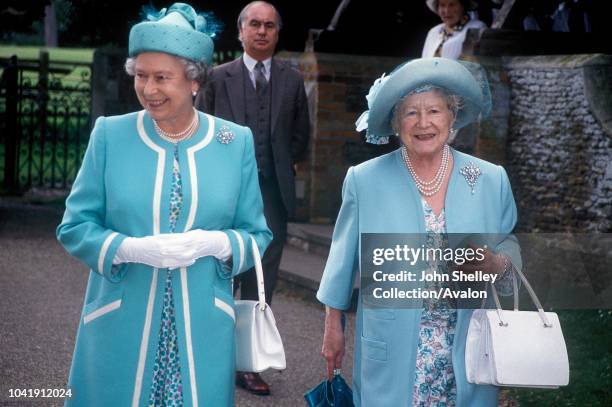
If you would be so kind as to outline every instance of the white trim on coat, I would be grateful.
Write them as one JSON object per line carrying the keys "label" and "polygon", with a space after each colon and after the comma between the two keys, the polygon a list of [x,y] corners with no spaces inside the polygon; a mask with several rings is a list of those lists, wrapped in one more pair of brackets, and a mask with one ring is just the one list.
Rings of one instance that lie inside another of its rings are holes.
{"label": "white trim on coat", "polygon": [[197,386],[195,371],[194,355],[193,351],[191,325],[190,316],[189,297],[187,283],[187,267],[181,267],[180,270],[183,305],[183,310],[185,326],[186,347],[188,364],[190,376],[190,384],[192,396],[192,407],[198,407]]}
{"label": "white trim on coat", "polygon": [[84,316],[83,320],[83,324],[85,325],[94,320],[116,309],[120,308],[122,300],[120,299],[114,301],[99,308],[95,310]]}
{"label": "white trim on coat", "polygon": [[185,231],[189,231],[193,226],[199,201],[198,188],[197,189],[198,182],[195,159],[195,153],[208,145],[212,139],[214,131],[214,121],[211,115],[204,114],[207,119],[208,125],[208,130],[206,135],[202,141],[187,149],[188,162],[191,182],[191,192],[192,198],[188,217],[185,228]]}
{"label": "white trim on coat", "polygon": [[224,312],[229,316],[235,321],[235,312],[234,310],[229,304],[215,296],[214,301],[214,305],[218,308]]}
{"label": "white trim on coat", "polygon": [[138,113],[137,125],[139,136],[148,147],[158,153],[158,159],[155,183],[155,187],[153,201],[153,234],[156,235],[160,233],[161,192],[162,192],[163,177],[165,162],[165,150],[153,142],[144,129],[144,124],[143,120],[145,111],[143,110]]}
{"label": "white trim on coat", "polygon": [[[132,407],[138,407],[142,391],[143,378],[150,335],[151,331],[153,308],[155,300],[159,269],[154,268],[149,293],[141,343],[134,387],[132,402]],[[145,111],[143,110],[138,113],[137,122],[137,128],[139,136],[148,147],[157,152],[158,156],[153,203],[153,234],[156,235],[160,233],[160,225],[161,199],[164,169],[165,163],[165,150],[161,147],[155,144],[146,133],[143,120]]]}
{"label": "white trim on coat", "polygon": [[236,236],[239,248],[240,254],[239,259],[240,257],[238,268],[237,270],[242,270],[242,268],[244,264],[245,255],[245,251],[244,242],[240,234],[240,233],[235,230],[232,229],[231,232],[233,232]]}
{"label": "white trim on coat", "polygon": [[104,269],[104,261],[109,248],[113,240],[118,234],[118,232],[112,232],[105,240],[100,251],[98,261],[98,272],[102,275],[103,275]]}
{"label": "white trim on coat", "polygon": [[[214,121],[212,116],[205,114],[208,126],[207,134],[202,141],[187,149],[188,165],[191,184],[191,200],[189,213],[184,231],[189,231],[192,227],[195,221],[195,217],[199,201],[199,196],[197,171],[195,159],[195,153],[208,145],[212,139],[214,131]],[[187,268],[183,267],[180,269],[181,281],[181,291],[183,302],[183,310],[185,327],[186,349],[189,371],[192,400],[192,406],[197,407],[198,405],[197,386],[192,338],[189,298],[187,279]]]}
{"label": "white trim on coat", "polygon": [[153,269],[152,279],[150,287],[149,297],[147,305],[145,321],[141,343],[139,356],[139,360],[136,375],[132,404],[133,407],[138,407],[142,390],[143,378],[145,364],[151,327],[153,308],[158,276],[158,268]]}

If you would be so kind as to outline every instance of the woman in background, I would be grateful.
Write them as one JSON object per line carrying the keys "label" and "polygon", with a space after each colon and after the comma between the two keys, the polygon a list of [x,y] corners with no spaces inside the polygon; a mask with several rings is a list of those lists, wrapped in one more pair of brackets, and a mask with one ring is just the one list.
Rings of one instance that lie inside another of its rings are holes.
{"label": "woman in background", "polygon": [[470,0],[427,0],[426,3],[429,9],[440,17],[443,22],[435,26],[428,32],[422,52],[422,57],[441,57],[453,59],[459,59],[462,55],[463,46],[466,36],[468,30],[474,28],[482,31],[486,26],[482,21],[472,18],[468,12],[476,8],[476,3]]}

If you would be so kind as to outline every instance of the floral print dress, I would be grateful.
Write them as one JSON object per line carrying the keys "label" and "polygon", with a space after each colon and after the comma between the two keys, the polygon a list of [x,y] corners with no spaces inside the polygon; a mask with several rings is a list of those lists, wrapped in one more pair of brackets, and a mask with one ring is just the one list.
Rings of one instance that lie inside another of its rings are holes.
{"label": "floral print dress", "polygon": [[[413,406],[428,407],[456,406],[456,382],[452,362],[452,350],[457,320],[457,313],[456,304],[450,299],[424,299],[420,324],[413,392]],[[426,234],[426,247],[444,249],[448,247],[448,238],[446,229],[444,208],[438,216],[422,197],[422,205],[424,214]],[[507,272],[499,276],[495,286],[498,292],[505,296],[512,293],[512,273]],[[436,271],[441,274],[449,273],[449,264],[445,262],[439,262],[435,259],[428,263],[428,273]],[[436,289],[443,285],[451,284],[444,282],[430,282],[428,288]]]}
{"label": "floral print dress", "polygon": [[[172,271],[168,270],[166,279],[158,346],[153,371],[153,380],[149,400],[149,407],[156,407],[164,406],[172,407],[178,407],[183,405],[183,397],[180,364],[175,315],[172,281]],[[171,234],[175,231],[176,223],[183,204],[182,186],[178,156],[178,145],[175,145],[174,151],[173,174],[170,202],[169,224]]]}
{"label": "floral print dress", "polygon": [[[452,349],[457,319],[457,309],[449,300],[424,299],[419,334],[419,338],[413,392],[413,406],[454,406],[456,402],[456,386],[452,363]],[[445,216],[444,210],[437,216],[426,201],[422,199],[426,231],[426,247],[443,249],[449,245],[446,233]],[[448,271],[448,264],[431,260],[428,265],[427,273],[444,273]],[[445,283],[439,282],[431,282],[429,288],[436,288]]]}

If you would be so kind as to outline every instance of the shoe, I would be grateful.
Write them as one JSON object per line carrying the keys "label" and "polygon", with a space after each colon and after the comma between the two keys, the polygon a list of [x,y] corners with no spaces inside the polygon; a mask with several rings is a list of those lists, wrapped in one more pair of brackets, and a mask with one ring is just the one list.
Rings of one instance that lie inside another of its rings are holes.
{"label": "shoe", "polygon": [[246,372],[242,372],[238,371],[236,374],[236,384],[253,394],[260,395],[270,395],[270,390],[269,385],[264,381],[258,373]]}

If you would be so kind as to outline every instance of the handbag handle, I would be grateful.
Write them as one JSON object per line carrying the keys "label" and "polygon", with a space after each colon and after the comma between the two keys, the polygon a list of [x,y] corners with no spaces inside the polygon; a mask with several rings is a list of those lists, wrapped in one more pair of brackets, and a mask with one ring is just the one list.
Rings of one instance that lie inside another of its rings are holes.
{"label": "handbag handle", "polygon": [[[545,327],[552,327],[552,325],[549,321],[535,292],[526,278],[522,271],[516,268],[512,267],[512,271],[518,275],[525,286],[532,300]],[[500,320],[500,325],[507,326],[507,324],[503,320],[501,304],[494,284],[491,284],[493,297],[496,305],[498,316]],[[515,274],[513,276],[513,288],[515,311],[518,311],[518,291]]]}
{"label": "handbag handle", "polygon": [[265,299],[265,287],[263,275],[263,270],[261,260],[261,256],[258,247],[254,238],[250,236],[251,243],[255,270],[257,279],[258,293],[258,306],[260,311],[264,311],[267,305]]}

